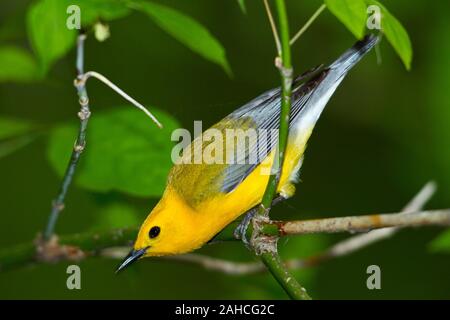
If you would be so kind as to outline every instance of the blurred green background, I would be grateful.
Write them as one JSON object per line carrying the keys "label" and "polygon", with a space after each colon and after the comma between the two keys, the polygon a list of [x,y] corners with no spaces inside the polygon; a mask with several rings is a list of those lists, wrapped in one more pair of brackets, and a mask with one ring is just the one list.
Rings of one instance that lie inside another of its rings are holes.
{"label": "blurred green background", "polygon": [[[379,66],[373,51],[348,76],[329,103],[310,140],[296,196],[273,209],[273,217],[287,219],[312,218],[399,211],[429,179],[438,182],[438,190],[427,208],[446,208],[450,207],[450,26],[448,1],[384,0],[383,4],[400,20],[410,35],[414,53],[411,71],[407,71],[386,40],[380,46],[382,62]],[[279,75],[273,65],[275,49],[262,1],[246,1],[246,15],[241,11],[236,1],[171,0],[158,1],[193,18],[205,26],[224,47],[233,74],[231,78],[219,66],[200,57],[163,31],[145,15],[134,12],[109,22],[111,36],[106,42],[99,42],[90,34],[86,43],[86,69],[95,70],[105,75],[138,100],[149,106],[155,106],[183,127],[193,130],[193,120],[202,120],[205,128],[262,92],[279,84]],[[70,151],[75,137],[59,127],[63,122],[76,127],[79,107],[73,86],[75,53],[73,48],[52,66],[44,79],[28,82],[0,81],[0,117],[10,117],[30,121],[34,124],[32,143],[0,158],[0,248],[32,240],[44,228],[51,204],[61,180],[54,168],[56,160],[48,148],[50,141],[55,144],[55,127],[69,139],[61,148]],[[209,298],[287,298],[270,275],[229,276],[190,265],[156,259],[142,261],[118,276],[113,273],[119,261],[99,258],[90,258],[79,263],[82,271],[82,290],[66,289],[67,262],[50,265],[38,265],[0,273],[0,298],[116,299]],[[328,262],[312,269],[294,272],[315,299],[450,299],[450,251],[430,249],[430,243],[443,232],[442,228],[405,229],[390,240],[383,241],[349,256]],[[139,225],[156,203],[168,165],[151,151],[144,165],[128,172],[126,184],[138,179],[147,181],[144,194],[125,192],[119,187],[99,187],[103,192],[83,187],[90,182],[82,179],[71,188],[56,232],[60,234],[127,225]],[[327,9],[292,49],[294,69],[299,73],[318,64],[330,62],[355,42],[353,36]],[[31,0],[7,0],[0,3],[0,45],[15,45],[31,52],[25,20]],[[280,250],[283,258],[306,257],[349,235],[321,235],[280,240]],[[93,120],[109,110],[133,110],[139,119],[145,117],[125,104],[120,97],[100,83],[91,80],[88,85]],[[286,1],[292,33],[303,25],[322,2],[309,0]],[[253,261],[253,257],[239,242],[202,247],[198,252],[237,261]],[[366,289],[366,267],[373,264],[379,265],[382,272],[382,290]],[[113,146],[123,138],[116,127],[104,127],[104,131],[91,134]],[[170,154],[170,142],[167,135],[160,150],[163,159]],[[96,148],[95,143],[90,143],[88,131],[88,148]]]}

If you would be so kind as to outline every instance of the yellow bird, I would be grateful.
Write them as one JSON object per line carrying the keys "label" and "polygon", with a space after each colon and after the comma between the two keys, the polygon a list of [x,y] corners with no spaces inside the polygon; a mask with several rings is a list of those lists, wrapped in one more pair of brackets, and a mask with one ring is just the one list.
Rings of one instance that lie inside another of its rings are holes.
{"label": "yellow bird", "polygon": [[[182,157],[192,159],[192,153],[207,146],[205,136],[212,129],[222,133],[228,130],[244,130],[253,129],[263,132],[273,133],[271,139],[263,139],[259,134],[256,142],[232,147],[233,152],[238,152],[234,160],[221,163],[179,163],[174,165],[169,174],[166,189],[161,199],[148,216],[141,227],[132,250],[119,267],[118,272],[141,257],[169,255],[186,253],[201,247],[230,223],[261,202],[269,177],[267,169],[271,167],[277,143],[280,112],[280,89],[276,88],[264,93],[235,111],[203,133],[184,149]],[[330,98],[347,73],[378,41],[378,36],[370,35],[357,43],[326,68],[316,68],[296,78],[293,83],[288,142],[277,193],[286,199],[296,192],[293,183],[297,182],[303,156],[307,142],[320,115]],[[227,146],[230,139],[223,139],[222,144]],[[252,158],[257,161],[248,161]]]}

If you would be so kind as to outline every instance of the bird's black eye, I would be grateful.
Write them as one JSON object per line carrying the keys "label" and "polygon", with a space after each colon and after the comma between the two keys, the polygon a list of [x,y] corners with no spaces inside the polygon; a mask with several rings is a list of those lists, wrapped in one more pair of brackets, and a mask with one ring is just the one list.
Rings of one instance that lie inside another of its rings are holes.
{"label": "bird's black eye", "polygon": [[158,236],[160,232],[160,227],[156,226],[155,226],[151,228],[149,232],[149,236],[150,238],[154,238]]}

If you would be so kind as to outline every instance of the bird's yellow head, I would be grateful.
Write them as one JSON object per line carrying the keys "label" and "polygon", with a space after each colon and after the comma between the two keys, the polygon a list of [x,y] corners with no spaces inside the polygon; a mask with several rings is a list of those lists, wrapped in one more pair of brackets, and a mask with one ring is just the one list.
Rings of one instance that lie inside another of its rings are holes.
{"label": "bird's yellow head", "polygon": [[119,267],[118,272],[137,260],[144,257],[170,255],[184,253],[192,250],[201,245],[197,240],[195,229],[196,222],[195,219],[195,212],[183,202],[173,193],[169,196],[166,191],[164,196],[147,217],[140,229],[132,250]]}

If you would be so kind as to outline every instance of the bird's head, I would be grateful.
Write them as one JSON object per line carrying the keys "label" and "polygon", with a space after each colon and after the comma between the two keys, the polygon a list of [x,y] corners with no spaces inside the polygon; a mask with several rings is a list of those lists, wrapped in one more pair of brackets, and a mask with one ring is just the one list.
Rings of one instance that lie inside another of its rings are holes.
{"label": "bird's head", "polygon": [[168,197],[164,196],[161,200],[150,213],[142,225],[132,249],[120,265],[116,272],[120,271],[139,259],[144,257],[172,255],[188,252],[199,247],[197,239],[195,225],[198,223],[195,218],[195,212],[181,201],[174,196]]}

